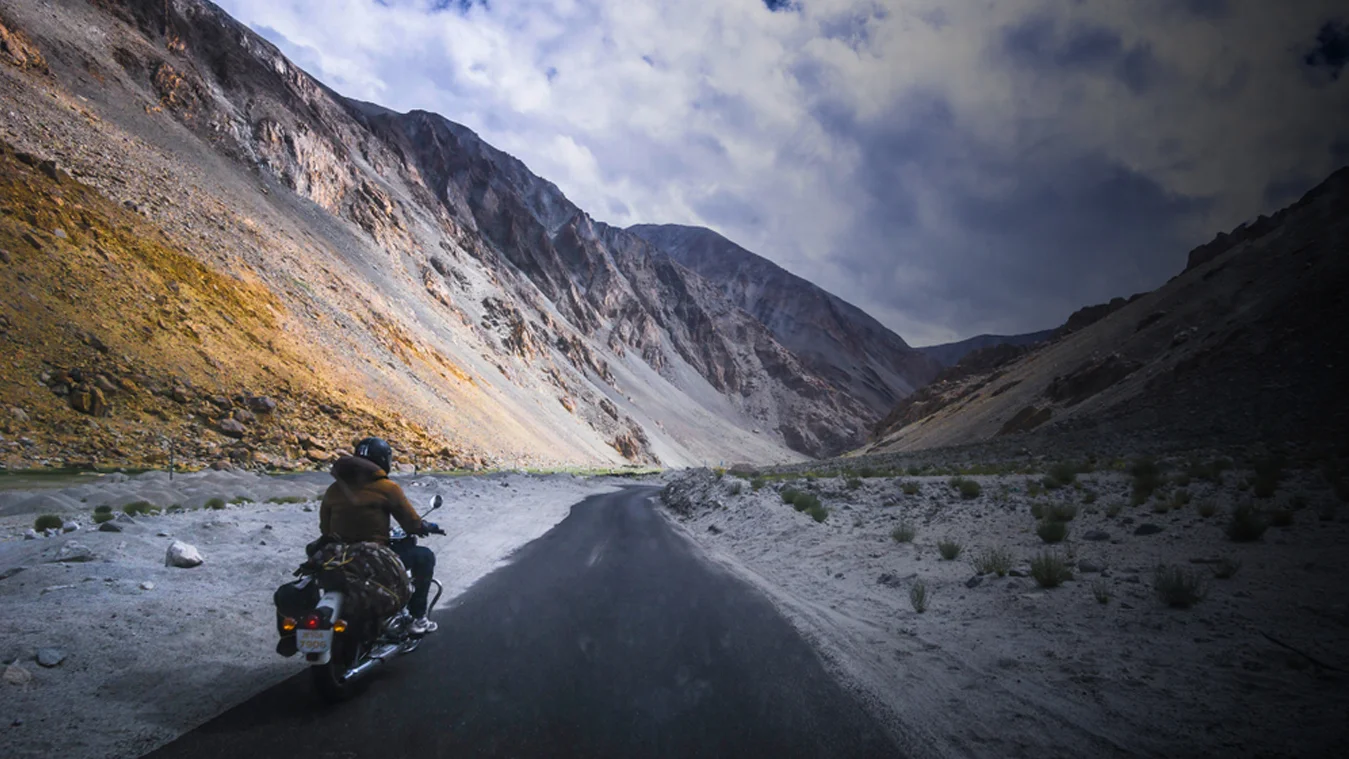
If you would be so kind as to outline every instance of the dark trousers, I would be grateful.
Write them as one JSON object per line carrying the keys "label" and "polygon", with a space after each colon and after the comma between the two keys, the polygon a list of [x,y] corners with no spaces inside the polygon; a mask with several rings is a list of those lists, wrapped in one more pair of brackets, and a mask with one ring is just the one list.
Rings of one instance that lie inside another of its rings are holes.
{"label": "dark trousers", "polygon": [[413,577],[413,592],[408,605],[408,611],[415,619],[426,616],[430,582],[433,577],[436,560],[434,552],[425,546],[415,545],[404,545],[402,541],[395,541],[392,547]]}

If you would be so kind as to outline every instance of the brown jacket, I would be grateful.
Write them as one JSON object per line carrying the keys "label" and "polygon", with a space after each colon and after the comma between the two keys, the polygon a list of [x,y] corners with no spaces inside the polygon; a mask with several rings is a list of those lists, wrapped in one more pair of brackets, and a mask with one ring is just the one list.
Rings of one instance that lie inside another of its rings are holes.
{"label": "brown jacket", "polygon": [[374,463],[360,457],[344,456],[336,461],[331,470],[335,480],[323,497],[320,509],[320,530],[322,535],[334,535],[346,543],[371,541],[388,544],[391,515],[408,533],[415,532],[422,520],[397,484],[387,478],[387,474]]}

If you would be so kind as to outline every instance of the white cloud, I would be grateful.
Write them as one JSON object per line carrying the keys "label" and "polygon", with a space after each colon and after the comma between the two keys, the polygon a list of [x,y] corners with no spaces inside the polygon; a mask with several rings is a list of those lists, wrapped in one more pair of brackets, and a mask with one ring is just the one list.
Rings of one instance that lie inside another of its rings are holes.
{"label": "white cloud", "polygon": [[1274,5],[1256,0],[947,3],[934,0],[802,0],[797,11],[772,13],[758,0],[699,3],[640,0],[530,0],[474,5],[469,12],[431,11],[432,2],[405,0],[220,0],[228,12],[267,34],[316,76],[345,94],[403,110],[425,108],[465,124],[557,184],[581,207],[609,223],[702,223],[863,306],[918,344],[988,330],[1018,331],[1050,326],[1079,304],[1156,285],[1177,271],[1187,246],[1269,208],[1269,185],[1316,181],[1348,159],[1349,144],[1349,78],[1310,77],[1300,59],[1333,7],[1328,1]]}

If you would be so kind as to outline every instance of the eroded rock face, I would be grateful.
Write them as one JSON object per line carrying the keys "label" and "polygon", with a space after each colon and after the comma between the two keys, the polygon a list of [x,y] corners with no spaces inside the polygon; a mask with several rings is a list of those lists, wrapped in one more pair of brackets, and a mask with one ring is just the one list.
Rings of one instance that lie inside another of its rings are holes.
{"label": "eroded rock face", "polygon": [[19,29],[0,19],[0,61],[20,69],[34,70],[43,72],[47,72],[47,64],[40,51],[34,43]]}
{"label": "eroded rock face", "polygon": [[1117,354],[1112,354],[1104,358],[1088,362],[1078,367],[1068,374],[1054,378],[1045,392],[1053,400],[1062,402],[1069,406],[1079,403],[1113,385],[1139,368],[1140,362],[1127,360]]}

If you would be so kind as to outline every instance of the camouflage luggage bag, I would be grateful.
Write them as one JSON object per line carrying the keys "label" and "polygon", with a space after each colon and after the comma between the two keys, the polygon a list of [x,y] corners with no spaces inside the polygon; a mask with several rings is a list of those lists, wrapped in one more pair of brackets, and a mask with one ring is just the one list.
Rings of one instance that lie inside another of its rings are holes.
{"label": "camouflage luggage bag", "polygon": [[303,568],[312,570],[321,587],[327,590],[336,590],[345,593],[341,615],[348,620],[359,620],[363,623],[375,625],[402,609],[410,599],[411,589],[404,566],[396,554],[387,546],[373,542],[343,543],[334,540],[321,542]]}

